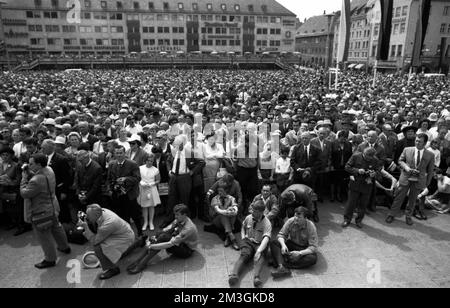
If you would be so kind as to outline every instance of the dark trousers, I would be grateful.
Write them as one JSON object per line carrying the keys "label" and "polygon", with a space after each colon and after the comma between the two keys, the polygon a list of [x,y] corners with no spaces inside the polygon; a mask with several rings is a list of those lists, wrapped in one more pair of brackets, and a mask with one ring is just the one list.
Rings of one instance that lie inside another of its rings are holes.
{"label": "dark trousers", "polygon": [[[192,249],[184,243],[177,246],[173,246],[170,248],[166,249],[167,253],[171,254],[177,258],[186,259],[190,257],[193,253]],[[143,266],[147,265],[150,260],[160,252],[160,250],[145,249],[133,264],[134,265],[138,265]],[[162,232],[157,235],[156,243],[165,243],[170,241],[172,237],[168,232]]]}
{"label": "dark trousers", "polygon": [[[316,264],[317,260],[317,255],[316,253],[305,255],[294,261],[290,261],[287,257],[283,256],[281,252],[281,245],[278,240],[272,240],[270,243],[270,248],[273,260],[274,266],[277,267],[280,265],[284,265],[285,267],[292,268],[301,269],[310,267]],[[285,243],[289,251],[301,251],[307,248],[299,245],[288,239]]]}
{"label": "dark trousers", "polygon": [[55,218],[52,226],[45,230],[39,230],[33,225],[33,230],[37,240],[41,247],[44,253],[46,261],[53,262],[57,260],[57,254],[55,245],[55,241],[58,249],[63,250],[68,249],[69,247],[66,234],[61,224],[57,218]]}
{"label": "dark trousers", "polygon": [[204,202],[205,197],[203,184],[200,186],[192,187],[192,189],[190,195],[189,205],[188,205],[190,212],[190,217],[193,218],[197,217],[202,218],[206,217]]}
{"label": "dark trousers", "polygon": [[189,204],[192,187],[192,177],[188,174],[185,175],[171,176],[169,180],[168,205],[168,217],[166,218],[166,222],[173,221],[174,217],[173,210],[176,204],[184,204],[188,206]]}
{"label": "dark trousers", "polygon": [[246,168],[237,166],[237,173],[236,178],[239,183],[241,187],[243,199],[242,214],[245,215],[247,214],[247,210],[250,203],[257,194],[258,192],[258,181],[257,168]]}
{"label": "dark trousers", "polygon": [[366,207],[369,202],[370,198],[370,192],[361,192],[353,190],[349,190],[349,198],[345,210],[344,217],[345,221],[352,221],[354,212],[357,207],[358,209],[356,220],[357,223],[362,221],[365,215]]}
{"label": "dark trousers", "polygon": [[110,270],[118,267],[116,265],[110,261],[108,257],[104,255],[104,254],[100,245],[100,244],[94,246],[94,251],[96,255],[100,262],[101,266],[104,271]]}
{"label": "dark trousers", "polygon": [[142,236],[142,210],[138,203],[136,199],[130,200],[127,195],[120,195],[122,196],[113,195],[112,200],[114,212],[125,221],[130,222],[130,218],[132,219],[136,227],[138,236]]}

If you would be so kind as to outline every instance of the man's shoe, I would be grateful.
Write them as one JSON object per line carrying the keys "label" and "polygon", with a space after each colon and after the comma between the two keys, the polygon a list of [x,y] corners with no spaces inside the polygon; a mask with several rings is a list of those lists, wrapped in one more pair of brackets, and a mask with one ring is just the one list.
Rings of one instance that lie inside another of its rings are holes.
{"label": "man's shoe", "polygon": [[237,283],[239,279],[237,275],[232,274],[230,275],[229,276],[228,282],[230,286],[234,286],[236,283],[237,285]]}
{"label": "man's shoe", "polygon": [[390,214],[386,219],[386,221],[385,219],[386,223],[390,224],[395,220],[394,216],[390,216]]}
{"label": "man's shoe", "polygon": [[115,276],[120,274],[120,269],[117,267],[106,271],[102,273],[99,277],[100,280],[106,280],[111,278]]}
{"label": "man's shoe", "polygon": [[406,224],[410,226],[413,225],[413,222],[411,217],[406,217]]}
{"label": "man's shoe", "polygon": [[35,263],[35,267],[39,269],[43,269],[53,267],[57,264],[56,263],[55,261],[50,261],[52,262],[48,261],[45,260],[40,263],[36,264]]}
{"label": "man's shoe", "polygon": [[229,247],[231,245],[231,241],[229,237],[227,235],[226,238],[224,242],[224,247]]}
{"label": "man's shoe", "polygon": [[71,248],[69,247],[65,249],[58,249],[58,252],[59,250],[62,254],[63,253],[67,255],[71,253]]}
{"label": "man's shoe", "polygon": [[134,268],[128,269],[127,270],[128,274],[133,275],[139,274],[140,273],[146,269],[147,265],[147,264],[138,263]]}
{"label": "man's shoe", "polygon": [[340,225],[344,228],[346,228],[351,224],[350,221],[345,221]]}
{"label": "man's shoe", "polygon": [[341,197],[336,197],[336,201],[340,203],[344,202],[343,201]]}
{"label": "man's shoe", "polygon": [[415,217],[420,220],[427,220],[427,216],[421,211],[418,211],[414,213],[414,217]]}
{"label": "man's shoe", "polygon": [[282,266],[277,269],[271,272],[272,277],[276,279],[291,275],[291,271],[283,266]]}
{"label": "man's shoe", "polygon": [[254,282],[253,280],[254,287],[258,288],[259,287],[262,285],[262,282],[259,276],[255,276],[257,277],[254,277]]}
{"label": "man's shoe", "polygon": [[362,222],[356,222],[356,226],[360,229],[364,228],[363,227]]}
{"label": "man's shoe", "polygon": [[231,245],[234,250],[239,251],[240,249],[239,244],[238,246],[237,240],[233,240],[235,241],[231,241]]}

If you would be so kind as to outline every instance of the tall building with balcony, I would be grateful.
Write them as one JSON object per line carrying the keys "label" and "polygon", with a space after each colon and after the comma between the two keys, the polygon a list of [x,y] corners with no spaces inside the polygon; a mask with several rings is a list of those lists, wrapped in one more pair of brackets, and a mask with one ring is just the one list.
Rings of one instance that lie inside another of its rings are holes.
{"label": "tall building with balcony", "polygon": [[173,53],[178,51],[189,52],[233,52],[237,54],[270,52],[277,53],[294,51],[295,43],[296,15],[274,0],[179,0],[175,1],[163,0],[144,1],[140,0],[107,1],[95,0],[76,0],[77,5],[71,9],[66,7],[67,0],[4,0],[2,23],[8,50],[13,55],[22,55],[33,56],[41,54],[60,55],[122,55],[134,52],[164,52]]}
{"label": "tall building with balcony", "polygon": [[335,18],[334,14],[326,14],[312,17],[305,21],[305,23],[298,28],[296,35],[296,51],[301,53],[302,64],[307,65],[316,65],[328,67],[331,63],[332,59],[331,60],[333,41],[333,32],[334,26],[333,26]]}

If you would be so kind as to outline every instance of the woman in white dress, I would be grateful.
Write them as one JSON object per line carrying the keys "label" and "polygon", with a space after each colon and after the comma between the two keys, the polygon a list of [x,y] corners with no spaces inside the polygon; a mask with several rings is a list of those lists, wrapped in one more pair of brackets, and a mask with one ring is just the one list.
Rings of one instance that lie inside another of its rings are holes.
{"label": "woman in white dress", "polygon": [[216,181],[218,171],[221,166],[221,161],[225,156],[225,152],[222,145],[216,142],[217,141],[217,137],[214,131],[206,136],[206,143],[204,147],[204,155],[206,164],[203,170],[204,184],[204,191],[207,192],[210,188]]}
{"label": "woman in white dress", "polygon": [[155,155],[153,153],[149,155],[145,165],[140,166],[140,170],[141,180],[139,187],[140,187],[140,193],[138,199],[138,203],[141,205],[144,219],[143,231],[145,231],[149,225],[151,231],[155,230],[154,229],[153,221],[155,212],[155,207],[161,203],[157,186],[160,181],[160,177],[159,170],[155,167],[153,165],[155,159]]}

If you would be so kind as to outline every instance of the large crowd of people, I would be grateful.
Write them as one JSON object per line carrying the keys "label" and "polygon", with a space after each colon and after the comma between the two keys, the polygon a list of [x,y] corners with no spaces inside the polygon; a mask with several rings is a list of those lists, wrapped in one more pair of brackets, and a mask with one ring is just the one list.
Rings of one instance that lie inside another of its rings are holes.
{"label": "large crowd of people", "polygon": [[[92,245],[104,271],[100,278],[107,279],[120,273],[116,262],[135,249],[145,246],[143,254],[127,269],[131,275],[143,271],[151,258],[164,249],[178,257],[189,258],[199,242],[195,217],[206,222],[205,231],[217,233],[227,246],[241,252],[229,279],[230,286],[237,282],[242,267],[251,260],[255,260],[254,285],[261,286],[260,272],[266,257],[272,260],[274,278],[288,275],[291,268],[313,267],[317,259],[318,240],[315,224],[320,220],[320,206],[326,200],[345,204],[342,227],[350,226],[356,211],[356,227],[361,228],[366,211],[376,211],[379,206],[391,208],[385,221],[392,224],[406,202],[406,224],[413,225],[412,217],[425,221],[429,209],[446,214],[450,209],[450,87],[447,77],[416,75],[379,74],[374,88],[372,77],[361,72],[347,71],[340,74],[337,90],[328,88],[328,75],[323,70],[298,70],[294,71],[224,70],[103,70],[6,73],[0,75],[0,184],[2,222],[18,236],[33,229],[45,255],[45,260],[35,266],[42,269],[56,265],[55,240],[61,253],[71,253],[68,240],[79,229]],[[159,230],[156,237],[147,238],[148,232]],[[154,225],[158,215],[162,224]]]}

